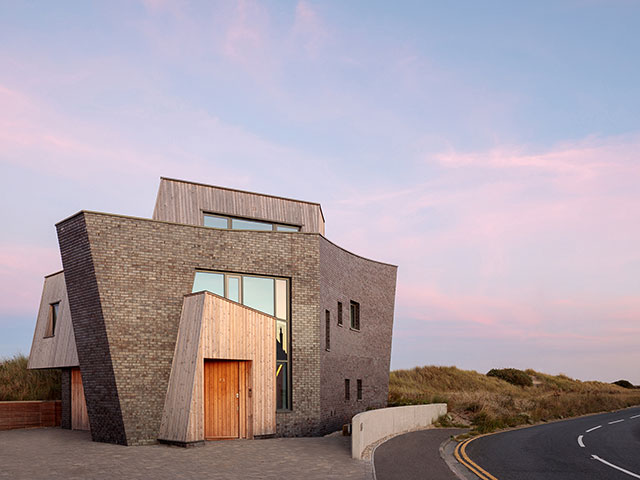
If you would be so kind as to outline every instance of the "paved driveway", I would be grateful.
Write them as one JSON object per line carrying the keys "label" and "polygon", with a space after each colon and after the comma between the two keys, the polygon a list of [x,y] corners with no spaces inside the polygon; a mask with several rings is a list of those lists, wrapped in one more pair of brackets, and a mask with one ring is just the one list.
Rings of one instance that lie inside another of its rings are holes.
{"label": "paved driveway", "polygon": [[251,441],[245,440],[207,442],[205,446],[186,449],[162,445],[127,447],[90,441],[88,432],[71,431],[58,428],[0,431],[0,479],[106,479],[110,480],[123,479],[301,479],[305,480],[336,479],[370,480],[372,476],[370,462],[350,459],[350,437],[337,436],[308,438],[283,438]]}

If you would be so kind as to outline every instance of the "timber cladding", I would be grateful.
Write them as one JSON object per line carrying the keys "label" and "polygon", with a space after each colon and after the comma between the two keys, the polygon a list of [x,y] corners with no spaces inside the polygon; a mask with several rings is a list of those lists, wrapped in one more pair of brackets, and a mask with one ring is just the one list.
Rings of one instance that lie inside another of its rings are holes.
{"label": "timber cladding", "polygon": [[60,426],[61,422],[61,401],[56,400],[50,401],[6,401],[0,402],[0,430],[21,429],[25,428],[48,427]]}
{"label": "timber cladding", "polygon": [[291,288],[291,313],[292,411],[277,414],[277,435],[307,435],[319,432],[321,418],[320,403],[320,335],[318,311],[319,299],[319,235],[312,234],[221,230],[104,214],[82,212],[56,225],[59,239],[80,363],[82,370],[92,435],[95,440],[129,444],[154,443],[158,437],[176,343],[184,295],[191,292],[196,268],[290,278]]}
{"label": "timber cladding", "polygon": [[172,179],[162,178],[152,219],[194,225],[203,225],[203,212],[215,213],[262,220],[300,226],[302,232],[325,234],[325,223],[320,204],[212,186]]}
{"label": "timber cladding", "polygon": [[[275,318],[208,292],[201,292],[185,296],[181,314],[178,335],[160,429],[159,440],[185,445],[200,442],[207,438],[251,438],[255,435],[271,435],[276,433],[275,404]],[[224,385],[213,381],[216,376]]]}
{"label": "timber cladding", "polygon": [[[37,319],[28,365],[28,369],[49,368],[57,368],[79,366],[74,334],[63,272],[59,272],[45,277],[42,296]],[[51,306],[55,303],[59,304],[56,325],[52,335],[47,332],[51,318]]]}

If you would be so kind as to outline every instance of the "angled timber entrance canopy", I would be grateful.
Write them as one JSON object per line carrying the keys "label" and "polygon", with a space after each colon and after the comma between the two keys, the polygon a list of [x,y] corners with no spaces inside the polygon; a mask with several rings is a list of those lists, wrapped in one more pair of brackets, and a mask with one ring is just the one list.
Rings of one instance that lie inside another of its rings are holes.
{"label": "angled timber entrance canopy", "polygon": [[231,408],[217,412],[216,417],[208,422],[229,422],[238,421],[238,438],[250,438],[254,436],[275,434],[276,423],[275,410],[275,364],[276,360],[275,341],[275,318],[209,292],[198,292],[184,297],[179,329],[160,429],[159,440],[181,444],[189,444],[205,440],[205,404],[212,401],[205,390],[205,360],[211,360],[240,362],[240,377],[237,383],[237,403]]}

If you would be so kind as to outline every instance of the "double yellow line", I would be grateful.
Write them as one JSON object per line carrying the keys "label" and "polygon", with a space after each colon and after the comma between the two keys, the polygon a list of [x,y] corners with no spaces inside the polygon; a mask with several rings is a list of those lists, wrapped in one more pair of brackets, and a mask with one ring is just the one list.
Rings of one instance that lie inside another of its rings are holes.
{"label": "double yellow line", "polygon": [[485,435],[480,435],[467,440],[458,444],[454,451],[454,455],[457,460],[471,471],[477,475],[481,480],[499,480],[489,473],[474,462],[470,459],[466,453],[466,448],[468,444]]}

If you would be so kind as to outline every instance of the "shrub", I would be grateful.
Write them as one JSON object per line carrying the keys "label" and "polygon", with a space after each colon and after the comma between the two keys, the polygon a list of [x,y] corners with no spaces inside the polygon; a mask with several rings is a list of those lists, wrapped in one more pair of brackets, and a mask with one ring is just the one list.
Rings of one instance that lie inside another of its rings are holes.
{"label": "shrub", "polygon": [[507,368],[503,369],[491,369],[486,375],[490,377],[495,377],[503,380],[514,385],[523,387],[528,386],[532,386],[533,382],[529,374],[521,370],[516,369],[512,368]]}
{"label": "shrub", "polygon": [[60,370],[27,370],[28,359],[25,355],[19,354],[10,359],[0,359],[0,401],[46,400],[55,400],[60,399],[61,387]]}
{"label": "shrub", "polygon": [[635,389],[636,387],[627,380],[622,379],[614,382],[612,383],[615,385],[617,385],[623,388],[630,389]]}

